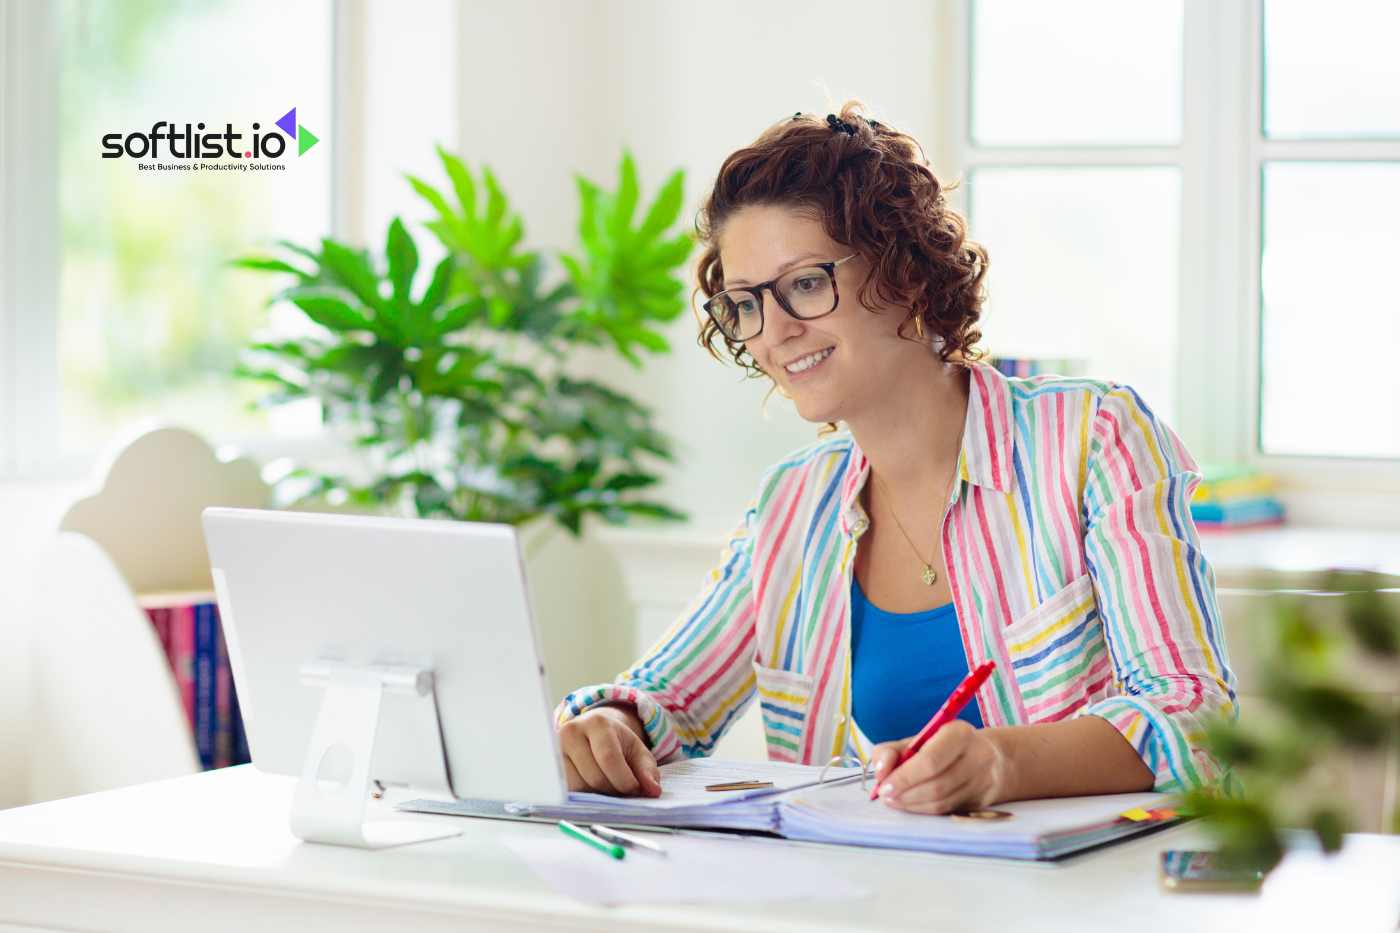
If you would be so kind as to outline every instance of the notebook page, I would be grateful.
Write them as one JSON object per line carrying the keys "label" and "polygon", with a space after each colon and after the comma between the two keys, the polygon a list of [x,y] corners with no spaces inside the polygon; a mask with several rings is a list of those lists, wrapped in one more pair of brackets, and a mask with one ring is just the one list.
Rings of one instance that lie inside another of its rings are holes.
{"label": "notebook page", "polygon": [[1111,823],[1126,809],[1164,806],[1171,796],[1153,793],[1121,794],[1022,801],[995,805],[994,809],[1012,813],[1010,818],[987,821],[908,813],[894,809],[878,801],[870,801],[857,785],[808,789],[779,801],[779,831],[788,838],[927,849],[974,854],[1019,854],[1034,858],[1052,838]]}

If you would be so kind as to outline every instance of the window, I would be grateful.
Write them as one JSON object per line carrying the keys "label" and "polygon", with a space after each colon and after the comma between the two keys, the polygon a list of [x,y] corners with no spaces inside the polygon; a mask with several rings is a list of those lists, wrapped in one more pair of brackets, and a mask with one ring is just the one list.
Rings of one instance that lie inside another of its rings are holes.
{"label": "window", "polygon": [[137,168],[181,164],[179,158],[102,158],[104,136],[151,133],[157,120],[176,125],[205,122],[209,133],[231,125],[250,146],[253,122],[266,134],[294,107],[297,121],[319,139],[331,138],[331,63],[332,13],[330,2],[172,2],[136,5],[66,0],[57,5],[59,129],[58,135],[59,225],[57,348],[61,390],[62,448],[93,451],[136,418],[153,417],[197,427],[212,437],[312,430],[318,425],[317,411],[250,412],[248,403],[264,390],[232,375],[239,353],[254,332],[270,326],[273,332],[298,326],[295,311],[263,305],[276,283],[271,277],[225,267],[227,259],[266,248],[277,237],[309,244],[331,231],[331,162],[328,145],[298,156],[294,137],[278,171],[192,171]]}
{"label": "window", "polygon": [[1261,194],[1259,449],[1265,454],[1400,459],[1400,368],[1393,359],[1400,348],[1400,305],[1394,297],[1393,264],[1400,251],[1400,232],[1387,205],[1400,204],[1400,64],[1392,38],[1400,33],[1400,6],[1350,0],[1329,5],[1327,17],[1316,16],[1317,7],[1294,0],[1269,0],[1263,5],[1262,120],[1256,148]]}
{"label": "window", "polygon": [[1283,477],[1285,490],[1397,491],[1400,479],[1400,368],[1389,359],[1400,346],[1400,312],[1388,282],[1400,235],[1383,205],[1400,202],[1400,69],[1391,38],[1400,31],[1400,9],[1361,0],[1330,5],[1325,18],[1303,0],[1121,4],[1100,0],[1042,4],[1023,0],[963,0],[950,8],[949,80],[956,92],[944,124],[952,141],[939,177],[963,179],[960,205],[991,256],[984,333],[989,351],[1003,356],[1080,357],[1085,374],[1131,383],[1175,426],[1200,460],[1251,460]]}
{"label": "window", "polygon": [[1106,0],[1078,0],[1070,5],[995,1],[971,6],[966,208],[973,236],[989,248],[990,264],[983,331],[987,350],[999,356],[1078,359],[1083,374],[1130,383],[1169,421],[1174,420],[1181,192],[1182,72],[1182,3],[1132,5]]}

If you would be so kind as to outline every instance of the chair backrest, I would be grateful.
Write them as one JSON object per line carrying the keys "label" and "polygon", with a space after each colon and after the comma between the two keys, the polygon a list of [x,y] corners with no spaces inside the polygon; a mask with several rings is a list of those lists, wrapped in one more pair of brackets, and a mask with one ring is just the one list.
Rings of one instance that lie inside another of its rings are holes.
{"label": "chair backrest", "polygon": [[134,592],[209,590],[212,586],[200,517],[205,506],[265,508],[270,501],[270,488],[261,480],[258,465],[247,459],[221,460],[207,442],[191,431],[174,427],[162,427],[138,433],[126,443],[118,444],[100,470],[93,492],[76,500],[60,521],[60,530],[80,532],[98,543],[110,556]]}

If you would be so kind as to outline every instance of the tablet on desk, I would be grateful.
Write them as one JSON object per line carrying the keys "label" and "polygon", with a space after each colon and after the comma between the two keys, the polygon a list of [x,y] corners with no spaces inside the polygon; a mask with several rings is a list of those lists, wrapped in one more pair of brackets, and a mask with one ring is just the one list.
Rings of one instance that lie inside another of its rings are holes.
{"label": "tablet on desk", "polygon": [[238,509],[210,508],[202,515],[214,582],[253,763],[260,771],[301,777],[292,825],[301,837],[360,846],[356,835],[372,781],[421,788],[425,794],[484,800],[558,802],[567,796],[516,532],[511,525]]}

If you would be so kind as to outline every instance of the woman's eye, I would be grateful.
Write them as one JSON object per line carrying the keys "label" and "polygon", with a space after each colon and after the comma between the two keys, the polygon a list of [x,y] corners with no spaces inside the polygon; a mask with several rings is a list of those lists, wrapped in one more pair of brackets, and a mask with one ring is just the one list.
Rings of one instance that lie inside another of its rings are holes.
{"label": "woman's eye", "polygon": [[794,288],[798,291],[814,291],[821,287],[821,277],[814,275],[807,275],[797,279],[794,284]]}

